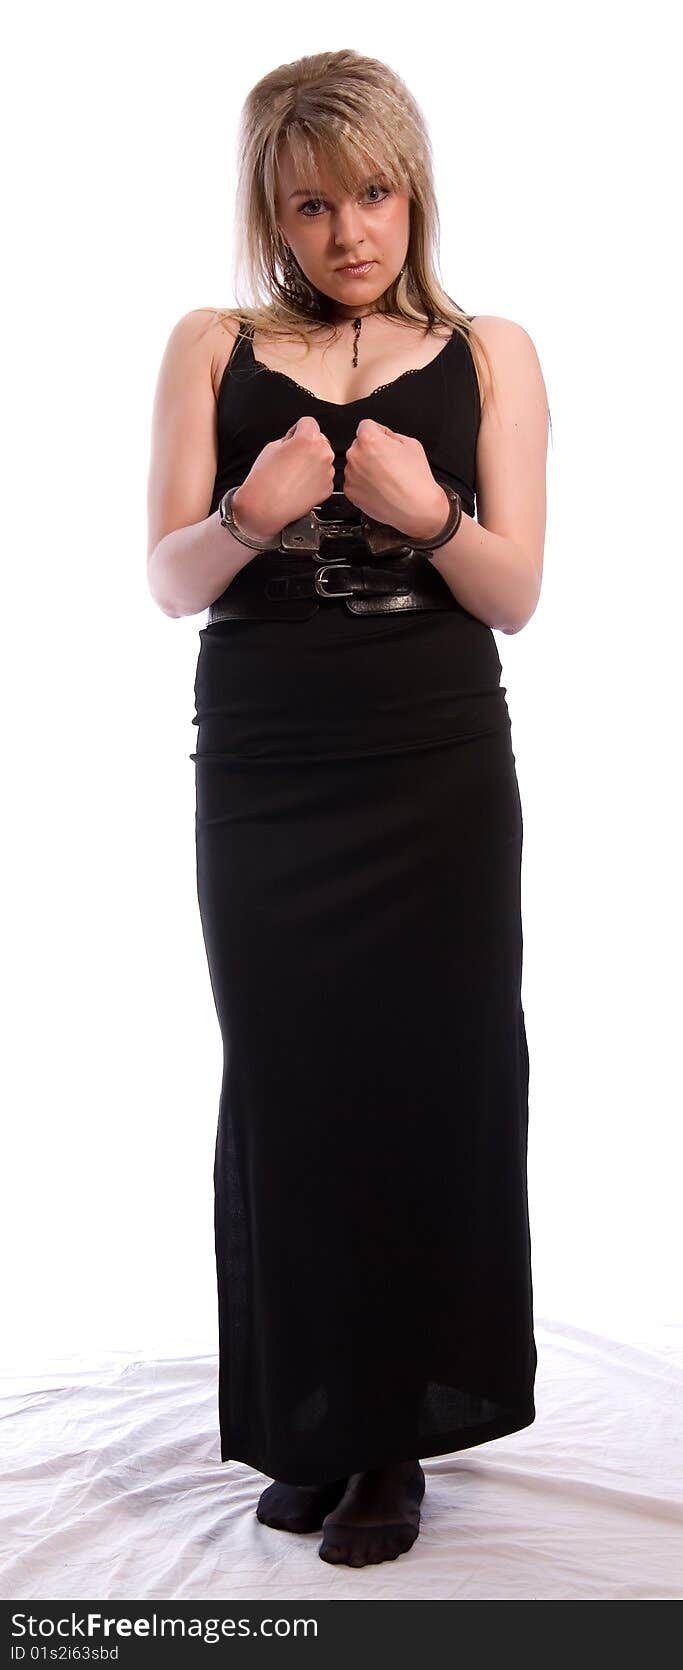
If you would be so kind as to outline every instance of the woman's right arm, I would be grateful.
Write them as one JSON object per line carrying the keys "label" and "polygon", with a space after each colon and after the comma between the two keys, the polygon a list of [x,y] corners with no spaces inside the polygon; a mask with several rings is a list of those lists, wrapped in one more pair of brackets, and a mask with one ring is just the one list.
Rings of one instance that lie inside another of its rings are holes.
{"label": "woman's right arm", "polygon": [[[207,516],[214,486],[217,463],[217,410],[212,378],[212,360],[216,337],[210,326],[213,316],[208,309],[197,309],[182,317],[171,332],[160,367],[153,407],[150,469],[148,480],[148,541],[147,574],[152,597],[164,613],[172,617],[191,616],[208,608],[256,553],[220,525],[218,510]],[[234,508],[244,532],[267,538],[272,530],[257,528],[235,494]]]}

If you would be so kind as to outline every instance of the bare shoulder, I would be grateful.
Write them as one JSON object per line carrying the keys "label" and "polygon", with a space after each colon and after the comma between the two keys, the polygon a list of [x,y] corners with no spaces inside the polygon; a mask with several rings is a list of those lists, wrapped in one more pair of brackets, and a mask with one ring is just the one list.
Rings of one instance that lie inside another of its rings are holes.
{"label": "bare shoulder", "polygon": [[470,321],[488,354],[492,366],[495,385],[492,392],[489,368],[481,355],[477,364],[483,413],[492,414],[513,390],[524,399],[534,401],[541,397],[547,409],[547,398],[543,376],[536,347],[528,331],[519,323],[501,316],[477,315]]}
{"label": "bare shoulder", "polygon": [[206,307],[192,309],[181,316],[171,331],[166,350],[166,357],[177,365],[202,362],[212,383],[214,394],[217,398],[220,382],[239,330],[239,319],[228,310]]}

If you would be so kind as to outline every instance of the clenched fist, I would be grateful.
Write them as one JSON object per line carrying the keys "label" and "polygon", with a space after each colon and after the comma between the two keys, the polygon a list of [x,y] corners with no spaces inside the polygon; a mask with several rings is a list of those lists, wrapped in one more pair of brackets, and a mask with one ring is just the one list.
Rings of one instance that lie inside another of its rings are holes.
{"label": "clenched fist", "polygon": [[304,415],[283,436],[265,445],[233,499],[233,508],[238,527],[250,537],[267,539],[275,536],[288,524],[306,514],[315,506],[324,502],[333,491],[335,458],[332,448],[314,416]]}
{"label": "clenched fist", "polygon": [[425,538],[435,537],[445,523],[449,507],[446,496],[433,475],[423,446],[417,438],[396,432],[372,419],[362,419],[358,424],[355,439],[347,450],[343,490],[347,498],[373,520],[387,524],[410,537]]}

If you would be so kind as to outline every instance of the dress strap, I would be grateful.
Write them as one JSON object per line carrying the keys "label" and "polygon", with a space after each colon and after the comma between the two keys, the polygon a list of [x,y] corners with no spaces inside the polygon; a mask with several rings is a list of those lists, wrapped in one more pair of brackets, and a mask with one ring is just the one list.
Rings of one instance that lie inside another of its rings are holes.
{"label": "dress strap", "polygon": [[232,368],[233,363],[239,359],[242,348],[242,344],[246,342],[249,331],[249,327],[240,319],[238,332],[232,347],[227,364],[227,368]]}

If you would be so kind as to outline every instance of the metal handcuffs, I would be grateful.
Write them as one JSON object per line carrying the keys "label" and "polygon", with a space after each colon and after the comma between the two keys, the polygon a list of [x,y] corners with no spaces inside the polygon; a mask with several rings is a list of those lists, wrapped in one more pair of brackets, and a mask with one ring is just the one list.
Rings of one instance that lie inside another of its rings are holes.
{"label": "metal handcuffs", "polygon": [[[232,506],[233,497],[241,484],[237,484],[223,494],[218,507],[220,522],[238,541],[255,550],[319,556],[322,540],[330,540],[337,544],[363,541],[370,556],[404,555],[414,551],[432,552],[450,540],[459,527],[462,514],[461,497],[448,483],[439,482],[450,502],[446,525],[436,538],[423,540],[410,538],[391,526],[368,517],[362,510],[356,520],[341,516],[327,518],[318,516],[323,505],[316,505],[307,513],[284,527],[279,536],[279,544],[274,545],[272,541],[249,537],[236,525]],[[325,502],[336,501],[341,505],[354,507],[343,492],[333,492]]]}

